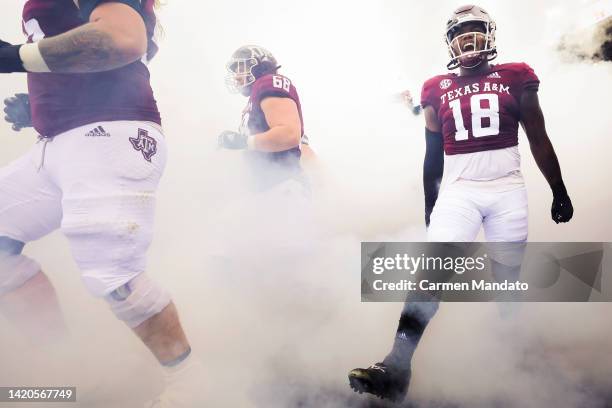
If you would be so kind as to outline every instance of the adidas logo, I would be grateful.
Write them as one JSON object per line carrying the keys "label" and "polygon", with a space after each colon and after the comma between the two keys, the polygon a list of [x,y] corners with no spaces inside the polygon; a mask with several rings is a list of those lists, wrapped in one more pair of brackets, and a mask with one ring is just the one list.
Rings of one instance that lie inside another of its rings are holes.
{"label": "adidas logo", "polygon": [[487,78],[501,78],[501,74],[500,76],[499,72],[493,72],[493,73],[487,76]]}
{"label": "adidas logo", "polygon": [[111,134],[107,132],[106,131],[102,126],[98,126],[98,127],[85,134],[86,137],[111,137]]}
{"label": "adidas logo", "polygon": [[397,334],[396,338],[400,340],[409,340],[409,339],[406,333],[402,332],[398,334]]}

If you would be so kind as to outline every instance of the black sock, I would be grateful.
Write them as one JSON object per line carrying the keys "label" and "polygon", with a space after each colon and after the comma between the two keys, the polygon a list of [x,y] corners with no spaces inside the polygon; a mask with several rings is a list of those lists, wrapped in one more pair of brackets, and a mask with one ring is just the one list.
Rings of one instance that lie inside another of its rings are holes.
{"label": "black sock", "polygon": [[402,311],[392,350],[384,360],[383,363],[388,366],[401,370],[409,370],[413,355],[427,325],[438,309],[439,302],[407,302]]}

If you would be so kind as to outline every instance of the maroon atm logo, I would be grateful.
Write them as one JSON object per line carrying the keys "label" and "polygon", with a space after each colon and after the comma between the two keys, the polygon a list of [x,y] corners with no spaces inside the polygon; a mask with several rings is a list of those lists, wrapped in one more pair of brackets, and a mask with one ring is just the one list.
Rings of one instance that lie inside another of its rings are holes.
{"label": "maroon atm logo", "polygon": [[149,136],[148,131],[142,129],[138,129],[138,138],[129,138],[130,141],[134,149],[141,152],[146,160],[150,162],[152,157],[157,153],[157,143],[155,139]]}

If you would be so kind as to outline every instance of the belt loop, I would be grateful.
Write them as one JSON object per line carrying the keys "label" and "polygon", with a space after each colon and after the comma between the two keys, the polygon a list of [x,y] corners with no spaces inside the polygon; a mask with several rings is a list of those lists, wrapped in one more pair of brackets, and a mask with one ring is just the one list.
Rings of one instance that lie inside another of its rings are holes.
{"label": "belt loop", "polygon": [[39,134],[37,144],[41,142],[42,141],[43,143],[40,160],[38,165],[37,172],[41,171],[44,165],[46,152],[47,144],[52,140],[49,138],[45,137]]}

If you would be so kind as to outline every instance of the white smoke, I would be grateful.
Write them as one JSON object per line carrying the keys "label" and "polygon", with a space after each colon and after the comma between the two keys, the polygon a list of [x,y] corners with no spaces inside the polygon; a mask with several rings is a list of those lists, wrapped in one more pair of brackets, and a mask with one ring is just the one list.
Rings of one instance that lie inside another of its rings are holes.
{"label": "white smoke", "polygon": [[[171,1],[160,12],[165,35],[151,70],[170,148],[170,161],[160,189],[155,240],[150,255],[150,273],[171,290],[194,348],[207,367],[211,407],[353,407],[368,399],[351,394],[346,381],[347,370],[380,361],[390,348],[402,305],[359,303],[359,242],[367,240],[424,240],[421,162],[424,151],[422,118],[416,118],[392,96],[409,87],[418,99],[420,84],[430,76],[443,72],[448,57],[442,38],[445,19],[458,2],[369,1],[254,2],[239,0],[230,3]],[[412,398],[423,405],[502,407],[601,406],[602,391],[611,389],[609,304],[558,305],[524,305],[517,323],[500,321],[494,304],[443,304],[415,356]],[[525,135],[520,136],[524,172],[530,193],[530,239],[536,241],[610,241],[612,232],[609,153],[612,149],[608,96],[612,67],[610,63],[562,62],[555,51],[560,21],[569,22],[574,11],[558,0],[502,2],[480,2],[497,20],[500,61],[524,61],[533,66],[542,81],[540,96],[547,123],[576,211],[573,222],[556,226],[549,217],[551,192],[530,155]],[[0,385],[78,385],[80,407],[132,407],[160,392],[161,376],[153,359],[134,336],[112,317],[104,304],[89,297],[81,285],[64,238],[57,233],[27,247],[27,253],[41,262],[56,287],[72,333],[67,343],[34,350],[5,322],[0,320]],[[252,42],[270,48],[300,92],[308,134],[321,162],[320,179],[314,192],[315,221],[296,209],[293,229],[275,223],[276,215],[288,213],[275,202],[259,202],[260,214],[253,209],[253,197],[244,195],[244,169],[239,155],[216,149],[216,136],[221,130],[237,128],[245,99],[227,94],[223,82],[225,63],[235,48]],[[15,135],[7,125],[0,127],[0,166],[26,151],[34,141],[33,131]],[[21,1],[11,0],[0,18],[5,41],[19,42]],[[0,80],[0,96],[25,90],[24,76],[14,75]],[[305,226],[317,228],[304,234]]]}

